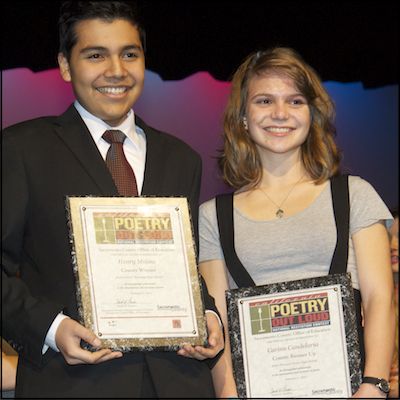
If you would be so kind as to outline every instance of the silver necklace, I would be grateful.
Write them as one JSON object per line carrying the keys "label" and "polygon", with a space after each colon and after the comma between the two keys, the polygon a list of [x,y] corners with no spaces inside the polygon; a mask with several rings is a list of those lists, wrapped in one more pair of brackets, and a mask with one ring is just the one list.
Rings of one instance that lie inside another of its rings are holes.
{"label": "silver necklace", "polygon": [[290,195],[294,189],[301,181],[304,178],[305,174],[303,174],[299,180],[295,182],[283,200],[280,204],[277,204],[268,194],[262,187],[258,187],[258,188],[277,208],[277,210],[275,214],[277,218],[282,218],[284,215],[284,211],[282,208],[283,205]]}

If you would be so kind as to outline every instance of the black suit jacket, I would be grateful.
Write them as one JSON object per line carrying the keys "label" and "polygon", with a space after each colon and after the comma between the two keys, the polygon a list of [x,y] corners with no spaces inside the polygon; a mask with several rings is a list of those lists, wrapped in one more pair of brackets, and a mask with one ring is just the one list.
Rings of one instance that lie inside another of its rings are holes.
{"label": "black suit jacket", "polygon": [[[2,298],[2,336],[11,342],[20,354],[16,395],[23,397],[111,397],[137,397],[140,393],[140,382],[144,362],[148,365],[158,393],[160,397],[213,397],[209,366],[205,363],[181,357],[172,352],[128,353],[121,358],[98,365],[68,366],[60,354],[50,349],[42,356],[42,349],[46,333],[55,317],[61,311],[78,320],[74,280],[65,209],[65,195],[83,195],[106,196],[118,195],[114,182],[89,132],[75,108],[72,106],[60,117],[45,117],[21,123],[4,130],[2,139],[3,158],[2,181],[3,185],[2,262],[3,293]],[[201,159],[191,148],[178,139],[147,126],[138,117],[136,122],[145,131],[147,147],[145,173],[142,195],[173,196],[184,196],[189,199],[194,225],[197,233],[197,212],[201,175]],[[206,308],[213,308],[212,299],[206,297]]]}

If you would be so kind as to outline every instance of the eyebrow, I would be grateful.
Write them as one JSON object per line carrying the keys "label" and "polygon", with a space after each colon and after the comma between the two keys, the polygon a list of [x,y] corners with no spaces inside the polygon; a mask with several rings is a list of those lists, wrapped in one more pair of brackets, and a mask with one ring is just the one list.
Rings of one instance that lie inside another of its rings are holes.
{"label": "eyebrow", "polygon": [[[263,92],[260,92],[256,93],[248,98],[252,99],[261,96],[272,97],[276,97],[274,94],[270,93]],[[285,97],[295,97],[300,96],[304,98],[306,98],[302,93],[298,92],[295,93],[289,94],[289,95]]]}
{"label": "eyebrow", "polygon": [[[88,46],[90,47],[86,47],[80,50],[81,55],[82,54],[94,51],[101,52],[107,52],[108,50],[108,48],[100,46]],[[134,50],[144,51],[140,45],[136,45],[132,44],[133,45],[128,45],[123,47],[121,51]]]}

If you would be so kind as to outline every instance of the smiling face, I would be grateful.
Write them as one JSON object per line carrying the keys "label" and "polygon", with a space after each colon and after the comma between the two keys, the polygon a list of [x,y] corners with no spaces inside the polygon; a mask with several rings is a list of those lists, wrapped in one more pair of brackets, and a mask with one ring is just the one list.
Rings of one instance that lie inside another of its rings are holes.
{"label": "smiling face", "polygon": [[299,92],[292,78],[278,73],[266,73],[266,74],[254,76],[249,82],[246,109],[246,119],[249,133],[254,142],[261,157],[267,156],[273,154],[287,154],[300,153],[300,148],[308,136],[311,124],[311,115],[309,106],[305,97]]}
{"label": "smiling face", "polygon": [[64,80],[72,83],[73,88],[76,98],[85,109],[111,126],[117,126],[125,119],[127,114],[139,97],[143,89],[145,69],[144,55],[138,29],[129,22],[122,19],[116,19],[111,22],[99,19],[90,19],[78,22],[75,27],[75,31],[77,38],[76,44],[72,49],[70,60],[60,53],[58,58],[61,74]]}

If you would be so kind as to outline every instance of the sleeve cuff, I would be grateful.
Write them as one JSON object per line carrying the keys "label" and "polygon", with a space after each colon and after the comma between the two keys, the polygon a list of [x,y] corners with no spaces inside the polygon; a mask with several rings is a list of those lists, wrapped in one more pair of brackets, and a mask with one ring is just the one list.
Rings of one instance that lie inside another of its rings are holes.
{"label": "sleeve cuff", "polygon": [[56,344],[55,337],[56,332],[62,320],[69,317],[61,313],[57,315],[49,329],[46,336],[44,344],[42,350],[42,354],[46,353],[49,347],[53,350],[57,352],[59,352],[59,350]]}
{"label": "sleeve cuff", "polygon": [[215,315],[218,321],[220,328],[222,328],[223,324],[222,326],[222,322],[219,316],[215,311],[206,309],[205,312],[206,313],[211,313]]}

